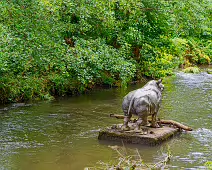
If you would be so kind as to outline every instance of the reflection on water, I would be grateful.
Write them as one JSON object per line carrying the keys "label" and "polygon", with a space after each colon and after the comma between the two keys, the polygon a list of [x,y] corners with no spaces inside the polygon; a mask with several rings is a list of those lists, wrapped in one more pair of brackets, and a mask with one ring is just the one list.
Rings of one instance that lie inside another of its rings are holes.
{"label": "reflection on water", "polygon": [[[36,103],[29,105],[23,105],[19,106],[15,105],[4,106],[0,107],[0,170],[20,170],[38,170],[44,170],[48,169],[57,170],[70,170],[83,169],[84,167],[93,166],[100,160],[107,162],[117,157],[117,153],[107,146],[110,145],[123,145],[120,143],[113,143],[105,141],[97,141],[98,131],[105,127],[113,124],[122,122],[122,120],[113,119],[108,117],[109,113],[119,114],[122,112],[121,108],[122,98],[127,92],[142,86],[142,85],[131,86],[131,87],[125,91],[118,89],[107,89],[95,91],[86,95],[69,98],[58,99],[57,101]],[[180,136],[168,141],[160,146],[152,147],[133,145],[126,145],[129,153],[138,148],[140,154],[145,162],[156,162],[163,156],[167,144],[170,146],[173,156],[169,166],[170,169],[188,168],[192,169],[205,169],[204,162],[212,160],[212,127],[211,123],[212,117],[212,96],[212,76],[206,73],[194,74],[177,73],[176,78],[171,78],[166,82],[162,105],[160,112],[160,117],[167,119],[172,119],[183,123],[193,127],[194,131],[188,133],[184,133]]]}

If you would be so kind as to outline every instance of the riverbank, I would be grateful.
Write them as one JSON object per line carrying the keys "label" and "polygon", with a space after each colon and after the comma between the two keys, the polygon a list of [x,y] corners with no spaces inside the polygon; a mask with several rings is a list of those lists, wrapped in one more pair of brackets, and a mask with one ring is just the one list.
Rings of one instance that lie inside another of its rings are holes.
{"label": "riverbank", "polygon": [[[70,77],[65,78],[57,74],[42,76],[13,76],[8,74],[6,77],[1,77],[0,94],[0,103],[5,103],[24,102],[31,101],[50,100],[54,100],[55,97],[71,96],[75,96],[81,94],[86,93],[95,89],[107,88],[116,87],[120,87],[122,82],[117,81],[112,85],[99,83],[95,84],[94,82],[89,85],[85,87],[74,79]],[[210,73],[211,67],[212,65],[203,65],[198,67],[198,73],[199,72],[204,71]],[[140,82],[147,82],[150,78],[143,78],[138,81],[134,81],[127,84],[134,84]],[[197,67],[194,67],[196,71]],[[126,88],[126,84],[124,88]],[[192,68],[191,71],[192,73]]]}

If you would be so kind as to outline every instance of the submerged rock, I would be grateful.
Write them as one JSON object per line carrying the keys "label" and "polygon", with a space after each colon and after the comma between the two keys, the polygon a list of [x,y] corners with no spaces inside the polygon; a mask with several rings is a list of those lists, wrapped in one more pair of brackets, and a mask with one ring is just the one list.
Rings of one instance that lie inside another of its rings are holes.
{"label": "submerged rock", "polygon": [[207,69],[207,73],[210,74],[212,74],[212,69]]}

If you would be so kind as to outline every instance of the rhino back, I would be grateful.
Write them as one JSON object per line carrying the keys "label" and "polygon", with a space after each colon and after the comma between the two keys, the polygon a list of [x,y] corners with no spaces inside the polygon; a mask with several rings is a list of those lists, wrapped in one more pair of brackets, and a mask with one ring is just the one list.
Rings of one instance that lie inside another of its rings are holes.
{"label": "rhino back", "polygon": [[158,109],[162,99],[161,89],[159,87],[156,81],[155,80],[149,81],[145,86],[141,88],[128,93],[124,98],[122,105],[122,109],[127,116],[128,110],[133,114],[137,114],[143,111],[147,111],[149,107],[150,109],[148,110],[157,111],[157,109]]}
{"label": "rhino back", "polygon": [[[150,115],[151,114],[155,112],[156,112],[158,107],[159,107],[160,101],[158,98],[158,96],[156,92],[151,90],[147,90],[149,91],[145,91],[142,95],[138,96],[134,99],[133,105],[132,109],[133,108],[137,114],[142,112],[143,111],[148,111]],[[150,113],[151,111],[152,113]]]}
{"label": "rhino back", "polygon": [[138,98],[136,98],[134,99],[133,106],[132,105],[133,114],[137,115],[142,114],[148,114],[148,113],[150,109],[149,101],[148,96],[142,96]]}

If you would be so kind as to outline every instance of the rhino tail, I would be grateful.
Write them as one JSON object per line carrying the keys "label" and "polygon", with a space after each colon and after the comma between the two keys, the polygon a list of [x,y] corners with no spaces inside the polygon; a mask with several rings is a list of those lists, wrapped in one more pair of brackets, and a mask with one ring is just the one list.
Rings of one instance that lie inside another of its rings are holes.
{"label": "rhino tail", "polygon": [[124,116],[129,116],[130,115],[130,111],[132,106],[132,104],[134,100],[135,95],[138,90],[136,90],[131,99],[130,102],[127,115]]}
{"label": "rhino tail", "polygon": [[133,95],[130,101],[130,102],[127,115],[125,116],[129,116],[130,114],[130,112],[132,105],[134,97],[134,95]]}

